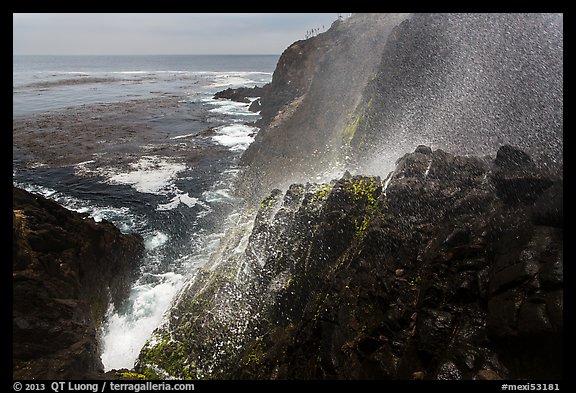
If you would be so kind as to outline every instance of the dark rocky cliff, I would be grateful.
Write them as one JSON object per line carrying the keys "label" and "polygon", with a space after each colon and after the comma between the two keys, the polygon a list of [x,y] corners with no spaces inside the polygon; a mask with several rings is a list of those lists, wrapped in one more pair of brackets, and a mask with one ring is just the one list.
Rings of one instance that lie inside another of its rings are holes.
{"label": "dark rocky cliff", "polygon": [[387,180],[369,176],[347,176],[327,184],[294,184],[284,193],[277,189],[262,201],[254,221],[242,230],[240,225],[229,234],[221,255],[199,271],[181,295],[167,320],[141,352],[137,370],[150,377],[272,379],[507,379],[562,378],[563,288],[563,233],[562,180],[543,173],[526,153],[510,146],[500,147],[495,158],[458,156],[421,146],[398,160],[395,172]]}
{"label": "dark rocky cliff", "polygon": [[555,172],[562,171],[563,95],[563,17],[556,14],[355,14],[348,19],[338,22],[326,32],[308,40],[296,42],[282,54],[272,82],[263,92],[261,131],[244,156],[244,163],[249,164],[239,188],[259,201],[274,187],[285,189],[290,184],[319,178],[326,180],[347,169],[359,173],[368,173],[385,177],[393,168],[395,158],[424,144],[455,154],[490,154],[504,144],[511,144],[527,151],[540,164]]}
{"label": "dark rocky cliff", "polygon": [[197,270],[141,353],[135,369],[152,378],[329,379],[550,379],[562,378],[563,300],[562,16],[549,14],[424,14],[408,15],[356,14],[310,40],[294,42],[281,56],[271,84],[262,88],[260,132],[242,159],[246,167],[237,188],[248,200],[248,207],[207,264]]}
{"label": "dark rocky cliff", "polygon": [[14,187],[13,192],[13,379],[75,379],[94,378],[103,370],[98,343],[100,325],[111,302],[119,306],[127,296],[144,249],[142,238],[135,235],[124,235],[112,224],[105,221],[98,223],[91,219],[62,207],[56,203]]}
{"label": "dark rocky cliff", "polygon": [[261,129],[255,141],[243,155],[243,163],[249,166],[240,186],[247,196],[255,196],[258,201],[274,188],[287,188],[291,183],[304,182],[329,168],[337,166],[341,154],[342,132],[354,111],[368,82],[375,76],[388,36],[394,27],[407,18],[408,14],[357,14],[343,21],[337,20],[328,31],[306,40],[296,42],[286,49],[280,58],[271,83],[262,96],[261,120],[258,124]]}
{"label": "dark rocky cliff", "polygon": [[[505,146],[499,150],[495,160],[451,155],[442,151],[422,147],[399,160],[385,191],[377,178],[359,176],[341,179],[332,185],[319,214],[309,224],[315,228],[303,259],[291,248],[281,249],[280,256],[271,256],[263,267],[275,277],[287,276],[267,317],[275,322],[247,347],[233,375],[238,378],[319,379],[329,378],[356,379],[530,379],[562,378],[563,245],[562,181],[539,174],[530,158],[521,151]],[[295,232],[282,244],[298,244],[299,233]],[[310,209],[304,202],[298,214],[310,219]]]}
{"label": "dark rocky cliff", "polygon": [[350,142],[352,161],[360,170],[376,173],[386,170],[377,159],[384,156],[396,156],[414,149],[414,144],[425,144],[457,154],[490,154],[502,144],[511,144],[525,150],[542,166],[557,172],[562,172],[563,120],[563,27],[562,16],[557,14],[415,14],[395,29],[383,52],[377,75],[366,88],[356,113],[353,136]]}

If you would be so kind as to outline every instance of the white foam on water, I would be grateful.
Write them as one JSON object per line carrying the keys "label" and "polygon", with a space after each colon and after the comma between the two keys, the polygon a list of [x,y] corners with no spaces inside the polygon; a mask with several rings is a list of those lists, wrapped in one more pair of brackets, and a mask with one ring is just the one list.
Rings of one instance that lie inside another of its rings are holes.
{"label": "white foam on water", "polygon": [[198,199],[193,197],[190,197],[187,193],[179,195],[179,201],[189,207],[193,207],[198,204],[205,206],[207,206],[205,204]]}
{"label": "white foam on water", "polygon": [[58,193],[57,192],[56,190],[46,187],[34,184],[31,185],[27,184],[23,184],[16,182],[13,184],[29,192],[39,194],[48,199],[54,199],[51,197]]}
{"label": "white foam on water", "polygon": [[180,200],[179,195],[177,195],[173,198],[172,198],[170,202],[163,204],[159,204],[156,208],[157,211],[165,211],[175,209],[180,204]]}
{"label": "white foam on water", "polygon": [[216,106],[216,108],[210,109],[209,112],[222,114],[226,115],[237,116],[235,115],[244,116],[258,116],[254,113],[248,111],[250,103],[245,103],[227,100],[215,100],[209,104]]}
{"label": "white foam on water", "polygon": [[173,140],[174,140],[186,138],[197,135],[197,133],[191,133],[189,134],[181,135],[173,137],[169,138]]}
{"label": "white foam on water", "polygon": [[167,242],[169,238],[169,236],[162,232],[158,231],[156,231],[150,236],[146,236],[144,240],[145,249],[148,250],[152,250],[161,246]]}
{"label": "white foam on water", "polygon": [[93,73],[82,71],[36,71],[36,73],[41,74],[60,75],[58,74],[67,75],[71,75],[88,76],[92,74],[94,74]]}
{"label": "white foam on water", "polygon": [[177,174],[186,169],[186,164],[170,162],[166,159],[155,156],[143,156],[139,161],[129,164],[133,171],[117,173],[108,177],[108,181],[113,184],[126,184],[131,186],[139,192],[160,195],[164,195],[173,190],[172,183],[175,179]]}
{"label": "white foam on water", "polygon": [[[147,274],[132,288],[130,296],[124,309],[116,310],[111,306],[108,312],[107,320],[102,329],[102,340],[103,350],[101,358],[106,371],[123,368],[133,368],[141,349],[157,327],[163,322],[165,314],[178,294],[186,283],[187,275],[174,272],[170,272],[162,274]],[[192,266],[200,267],[206,263],[209,257],[218,247],[224,232],[203,235],[201,239],[202,245],[197,252],[182,257],[177,260],[178,264],[183,266],[181,272],[191,272]],[[146,241],[148,247],[158,248],[162,243],[165,235],[158,231],[150,236]]]}
{"label": "white foam on water", "polygon": [[220,189],[205,191],[203,195],[204,200],[209,203],[219,203],[224,202],[231,201],[235,198],[230,194],[230,189],[224,188],[225,189]]}
{"label": "white foam on water", "polygon": [[40,162],[35,162],[29,165],[30,170],[31,169],[33,169],[47,167],[48,165],[44,163]]}
{"label": "white foam on water", "polygon": [[78,166],[83,166],[87,164],[93,163],[96,161],[92,160],[87,160],[89,161],[84,161],[77,164],[75,165]]}
{"label": "white foam on water", "polygon": [[190,197],[188,193],[181,193],[176,195],[167,203],[163,204],[159,204],[156,209],[158,211],[163,211],[175,209],[177,207],[181,204],[183,204],[191,208],[197,205],[199,205],[208,210],[210,210],[210,207],[200,200],[194,197]]}
{"label": "white foam on water", "polygon": [[251,112],[247,110],[248,106],[244,107],[240,107],[236,105],[224,105],[220,107],[212,109],[208,112],[219,113],[224,115],[235,116],[240,116],[244,118],[244,119],[233,120],[233,122],[237,122],[252,121],[251,117],[255,119],[259,117],[259,113]]}
{"label": "white foam on water", "polygon": [[96,222],[100,222],[105,219],[112,222],[119,228],[122,233],[133,233],[137,228],[146,226],[146,221],[143,217],[137,216],[127,207],[123,207],[103,206],[94,204],[82,199],[77,198],[44,186],[24,184],[15,182],[16,186],[24,189],[29,192],[39,194],[48,199],[55,201],[67,209],[73,211],[80,213],[85,213]]}
{"label": "white foam on water", "polygon": [[74,174],[77,176],[85,176],[89,175],[94,172],[94,170],[90,168],[88,168],[89,164],[94,164],[96,160],[90,160],[82,162],[81,162],[74,165]]}
{"label": "white foam on water", "polygon": [[153,71],[139,70],[135,70],[133,71],[112,71],[108,73],[113,74],[123,74],[127,75],[134,74],[149,74],[156,73]]}
{"label": "white foam on water", "polygon": [[226,175],[231,175],[232,178],[235,178],[239,174],[241,170],[238,168],[233,167],[233,168],[228,169],[223,171],[222,173]]}
{"label": "white foam on water", "polygon": [[239,73],[234,73],[218,75],[210,85],[212,87],[240,87],[242,86],[258,84],[260,82],[247,78],[247,73],[243,73],[237,72]]}
{"label": "white foam on water", "polygon": [[216,130],[216,135],[212,137],[214,141],[224,146],[228,147],[233,151],[242,151],[247,149],[250,144],[254,141],[254,135],[258,130],[259,128],[241,124],[235,124],[221,127]]}
{"label": "white foam on water", "polygon": [[171,272],[154,276],[160,283],[137,285],[132,288],[128,304],[128,309],[118,313],[111,308],[106,322],[103,327],[103,348],[102,361],[106,370],[117,369],[128,367],[133,367],[141,349],[150,337],[154,329],[160,324],[162,317],[175,295],[183,285],[184,277],[176,273]]}

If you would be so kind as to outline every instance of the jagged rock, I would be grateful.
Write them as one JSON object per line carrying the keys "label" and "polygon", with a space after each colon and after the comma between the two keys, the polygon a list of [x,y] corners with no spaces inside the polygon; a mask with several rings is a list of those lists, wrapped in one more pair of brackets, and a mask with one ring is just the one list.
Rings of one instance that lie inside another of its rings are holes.
{"label": "jagged rock", "polygon": [[549,188],[553,182],[548,178],[542,177],[538,174],[525,175],[521,173],[509,173],[504,170],[493,173],[493,181],[499,196],[503,200],[507,203],[512,205],[520,203],[532,203],[542,195],[543,191]]}
{"label": "jagged rock", "polygon": [[479,370],[474,379],[479,380],[500,380],[502,379],[498,374],[491,370]]}
{"label": "jagged rock", "polygon": [[218,92],[212,97],[215,99],[227,99],[238,102],[245,103],[250,103],[249,96],[250,98],[261,97],[264,93],[267,87],[260,87],[256,86],[252,88],[245,87],[235,88],[228,88],[224,90]]}
{"label": "jagged rock", "polygon": [[452,331],[453,316],[450,312],[431,309],[423,309],[419,314],[418,322],[416,326],[416,345],[418,350],[433,355],[441,351],[446,345]]}
{"label": "jagged rock", "polygon": [[[492,153],[505,144],[497,156],[496,165],[508,171],[517,167],[531,165],[525,153],[518,153],[519,148],[532,156],[538,165],[561,173],[563,158],[563,14],[475,14],[419,13],[415,14],[355,14],[315,37],[294,43],[282,54],[267,93],[262,96],[262,118],[258,123],[261,131],[242,158],[242,162],[249,165],[240,184],[246,194],[260,200],[272,188],[286,188],[290,182],[306,182],[338,162],[357,168],[359,173],[374,173],[374,160],[397,158],[399,153],[413,150],[415,141],[432,141],[451,154],[480,156]],[[539,186],[538,182],[524,181],[512,184],[508,188]],[[416,151],[426,156],[430,151],[423,146]],[[537,192],[532,196],[520,197],[530,203]],[[430,168],[429,177],[434,176],[435,168]],[[448,178],[450,173],[438,171]]]}
{"label": "jagged rock", "polygon": [[[305,231],[319,249],[330,253],[281,251],[282,259],[306,270],[290,270],[291,283],[269,307],[286,318],[277,320],[271,331],[248,343],[230,373],[237,378],[410,378],[517,379],[561,377],[562,321],[562,138],[562,15],[545,14],[416,14],[412,15],[355,15],[315,38],[293,44],[282,54],[267,93],[262,97],[261,130],[241,161],[249,166],[240,181],[246,195],[259,201],[273,188],[287,189],[290,181],[307,181],[340,161],[362,174],[363,168],[386,167],[387,160],[413,148],[414,141],[432,141],[445,150],[420,147],[396,161],[396,169],[387,179],[385,192],[373,196],[378,208],[355,204],[343,180],[358,181],[352,176],[340,179],[311,219],[304,203],[288,223],[310,225],[325,232]],[[432,310],[447,318],[450,326],[436,326],[425,317]],[[435,347],[425,338],[438,336],[446,345]],[[264,266],[268,263],[264,253],[259,255]],[[528,62],[520,71],[517,62]]]}
{"label": "jagged rock", "polygon": [[444,240],[443,244],[450,246],[456,246],[466,244],[470,241],[470,230],[463,228],[457,228]]}
{"label": "jagged rock", "polygon": [[538,225],[545,225],[557,227],[563,227],[563,181],[559,181],[554,183],[551,187],[545,190],[537,199],[533,206],[533,210],[532,214],[534,223]]}
{"label": "jagged rock", "polygon": [[507,169],[528,170],[534,169],[534,162],[528,154],[521,150],[517,148],[510,145],[504,145],[498,149],[494,163],[499,167],[503,169]]}
{"label": "jagged rock", "polygon": [[462,373],[454,363],[449,361],[441,365],[436,375],[436,379],[441,380],[458,380],[462,379]]}
{"label": "jagged rock", "polygon": [[[146,373],[153,369],[161,375],[251,379],[414,379],[478,379],[557,378],[561,376],[562,324],[562,227],[536,225],[533,219],[534,207],[528,202],[509,204],[501,199],[492,180],[496,166],[489,158],[461,157],[437,150],[426,153],[423,147],[401,158],[386,190],[378,177],[346,176],[329,184],[292,185],[284,195],[277,189],[261,202],[245,251],[239,248],[241,237],[224,248],[237,251],[226,260],[207,268],[175,306],[169,324],[159,330],[140,356],[139,371]],[[417,163],[424,156],[435,170],[432,178],[406,163]],[[194,365],[186,374],[174,364]],[[535,168],[523,168],[527,176],[534,176]],[[537,175],[551,184],[557,180]],[[480,203],[462,203],[480,197]]]}
{"label": "jagged rock", "polygon": [[262,105],[261,100],[262,99],[258,98],[254,100],[249,107],[248,110],[252,112],[258,112],[262,109]]}
{"label": "jagged rock", "polygon": [[[249,166],[243,176],[249,177],[253,185],[245,188],[247,182],[243,180],[238,183],[241,192],[251,199],[260,200],[273,188],[287,188],[290,183],[306,181],[334,163],[333,155],[327,147],[327,142],[337,147],[345,139],[349,141],[354,135],[355,119],[361,117],[361,108],[355,114],[359,96],[367,84],[374,76],[388,37],[395,25],[407,18],[409,14],[356,14],[344,21],[334,23],[330,29],[309,39],[294,42],[280,56],[271,82],[262,97],[261,119],[256,124],[262,129],[242,157],[242,163]],[[344,145],[340,152],[347,151]]]}
{"label": "jagged rock", "polygon": [[142,237],[134,235],[124,235],[108,221],[97,223],[83,215],[66,210],[56,203],[14,187],[13,192],[13,378],[18,379],[80,379],[97,377],[102,370],[98,345],[99,327],[111,302],[119,306],[127,296],[140,258],[144,250]]}
{"label": "jagged rock", "polygon": [[[365,377],[406,378],[417,372],[437,378],[465,378],[526,377],[560,375],[559,358],[536,371],[535,360],[545,354],[544,346],[529,344],[534,336],[546,337],[545,341],[556,355],[561,347],[560,333],[551,326],[558,326],[559,301],[522,301],[531,290],[528,284],[535,279],[561,286],[560,269],[557,260],[562,241],[554,230],[532,226],[527,205],[519,215],[515,208],[502,203],[485,180],[489,165],[484,160],[471,157],[455,157],[443,152],[435,153],[435,176],[444,180],[439,189],[427,188],[420,171],[407,170],[406,163],[422,154],[421,150],[400,160],[386,192],[386,209],[370,221],[365,238],[352,243],[347,251],[336,258],[339,268],[316,281],[325,283],[311,300],[301,321],[291,330],[293,337],[308,337],[297,344],[305,347],[342,348],[338,351],[321,352],[316,362],[308,362],[316,371],[306,371],[307,378],[357,378],[360,374]],[[260,373],[250,367],[252,377],[267,378],[266,370],[279,363],[284,371],[280,378],[298,378],[304,376],[289,355],[296,351],[308,357],[290,341],[275,345],[264,338],[264,346],[284,354],[259,360]],[[446,199],[457,202],[481,191],[486,201],[484,209],[463,208],[455,215]],[[394,361],[376,365],[372,362],[376,353],[394,355]],[[501,231],[491,219],[501,220],[501,214],[507,215],[509,230]],[[504,362],[489,360],[494,374],[483,371],[484,360],[499,355]],[[518,340],[511,354],[506,339]],[[385,246],[387,238],[397,239],[394,247]],[[457,186],[461,191],[447,194],[442,191]],[[536,298],[549,299],[555,292],[548,292]],[[248,376],[247,371],[240,367],[237,376]],[[523,233],[512,245],[507,239]],[[370,337],[386,337],[385,341],[366,340]],[[467,228],[457,228],[465,216]],[[344,200],[344,195],[334,193],[330,195]],[[407,222],[405,217],[408,212],[414,219]],[[543,256],[544,249],[556,256]],[[430,215],[429,206],[435,206],[435,213]],[[409,315],[417,315],[416,322],[410,320]],[[347,326],[346,333],[335,326]],[[531,361],[517,361],[526,355]],[[415,293],[419,293],[419,302],[415,303]],[[413,257],[417,263],[405,263]],[[547,316],[554,314],[554,324]],[[400,269],[404,271],[402,275],[395,274]],[[519,349],[523,345],[532,350]]]}
{"label": "jagged rock", "polygon": [[432,149],[428,146],[424,145],[420,145],[415,149],[415,153],[427,154],[425,155],[427,155],[432,153]]}

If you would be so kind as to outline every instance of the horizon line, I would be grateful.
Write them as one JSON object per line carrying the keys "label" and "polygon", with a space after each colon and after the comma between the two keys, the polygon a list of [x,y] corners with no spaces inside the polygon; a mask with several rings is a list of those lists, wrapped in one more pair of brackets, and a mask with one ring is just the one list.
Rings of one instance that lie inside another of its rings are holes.
{"label": "horizon line", "polygon": [[147,54],[145,53],[125,54],[109,53],[79,53],[75,54],[65,53],[54,53],[50,54],[46,53],[13,53],[13,56],[279,56],[282,54],[270,53],[216,53],[212,54],[208,53],[171,53],[167,54],[157,53],[156,54],[152,53]]}

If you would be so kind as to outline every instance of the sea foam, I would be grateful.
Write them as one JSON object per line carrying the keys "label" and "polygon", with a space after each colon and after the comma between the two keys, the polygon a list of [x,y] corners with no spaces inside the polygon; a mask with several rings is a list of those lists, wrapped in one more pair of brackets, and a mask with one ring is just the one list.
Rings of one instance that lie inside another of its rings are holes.
{"label": "sea foam", "polygon": [[127,309],[117,313],[112,307],[109,311],[107,323],[104,325],[102,362],[107,370],[132,366],[137,358],[140,350],[160,322],[164,312],[170,304],[174,296],[183,285],[183,275],[170,272],[154,276],[160,283],[138,285],[133,288],[128,303]]}
{"label": "sea foam", "polygon": [[254,135],[259,128],[241,124],[234,124],[221,127],[216,130],[216,135],[212,137],[214,141],[224,146],[228,147],[233,151],[243,151],[247,149],[250,144],[254,141]]}
{"label": "sea foam", "polygon": [[175,179],[178,173],[186,169],[186,164],[170,162],[166,159],[155,156],[144,156],[138,161],[129,165],[133,170],[126,172],[117,173],[109,176],[108,181],[113,184],[126,184],[131,186],[139,192],[164,195],[173,190],[172,183]]}

